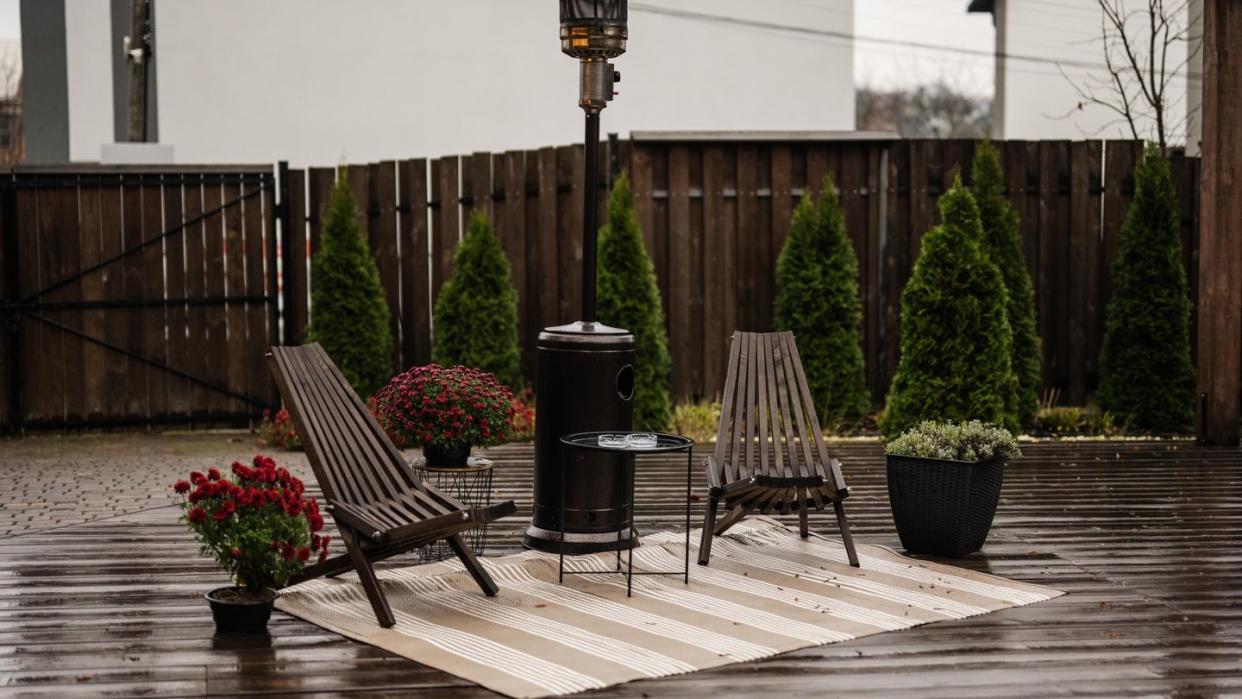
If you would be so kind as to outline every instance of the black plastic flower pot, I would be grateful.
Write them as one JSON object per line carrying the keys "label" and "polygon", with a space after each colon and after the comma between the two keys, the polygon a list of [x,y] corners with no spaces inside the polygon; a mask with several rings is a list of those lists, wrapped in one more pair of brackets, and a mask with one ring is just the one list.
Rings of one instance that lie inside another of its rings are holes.
{"label": "black plastic flower pot", "polygon": [[972,462],[894,455],[887,456],[887,484],[893,517],[903,547],[907,552],[960,558],[980,549],[987,538],[998,503],[1003,480],[1005,457],[998,455],[982,461]]}
{"label": "black plastic flower pot", "polygon": [[252,634],[265,633],[277,594],[271,590],[266,590],[258,596],[239,587],[223,587],[212,590],[204,595],[210,605],[217,633],[247,633]]}

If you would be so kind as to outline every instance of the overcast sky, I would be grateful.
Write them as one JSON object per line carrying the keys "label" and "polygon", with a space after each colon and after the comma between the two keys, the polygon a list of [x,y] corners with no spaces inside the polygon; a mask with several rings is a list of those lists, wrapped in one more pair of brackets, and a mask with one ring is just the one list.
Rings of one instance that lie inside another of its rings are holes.
{"label": "overcast sky", "polygon": [[[870,42],[867,37],[989,51],[993,49],[993,30],[990,16],[985,14],[968,14],[964,11],[969,0],[855,0],[855,80],[857,84],[885,87],[905,87],[944,78],[962,90],[978,94],[990,94],[992,90],[992,62],[990,58]],[[17,0],[0,0],[0,44],[21,39]],[[823,29],[840,30],[839,14],[834,10],[825,7]],[[781,3],[814,7],[818,0],[762,0],[778,8]],[[836,41],[791,35],[790,41]]]}

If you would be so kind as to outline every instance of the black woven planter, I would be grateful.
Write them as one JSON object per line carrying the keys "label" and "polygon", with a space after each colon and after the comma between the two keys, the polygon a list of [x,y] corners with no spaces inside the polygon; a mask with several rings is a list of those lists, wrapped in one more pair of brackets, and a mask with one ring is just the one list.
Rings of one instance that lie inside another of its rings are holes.
{"label": "black woven planter", "polygon": [[999,499],[1003,478],[1005,459],[1000,455],[982,461],[972,462],[892,455],[887,455],[887,483],[893,517],[904,549],[909,552],[954,557],[964,556],[980,549],[987,538]]}

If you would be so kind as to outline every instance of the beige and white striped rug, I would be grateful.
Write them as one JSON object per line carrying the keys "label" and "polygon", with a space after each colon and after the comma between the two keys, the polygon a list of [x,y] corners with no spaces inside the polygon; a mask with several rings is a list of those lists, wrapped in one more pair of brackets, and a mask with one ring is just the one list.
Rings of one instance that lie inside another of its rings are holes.
{"label": "beige and white striped rug", "polygon": [[[633,598],[625,597],[625,576],[567,576],[564,586],[557,583],[557,556],[532,551],[482,561],[502,590],[496,598],[486,598],[456,561],[379,572],[398,623],[390,629],[380,628],[355,576],[311,581],[283,591],[276,607],[320,626],[515,697],[541,697],[595,689],[633,680],[685,673],[947,619],[958,619],[1058,597],[1062,591],[947,566],[908,559],[882,546],[860,546],[861,570],[849,567],[840,541],[813,535],[807,541],[774,520],[759,517],[744,521],[714,541],[711,567],[694,565],[698,536],[693,536],[690,585],[677,576],[635,576]],[[683,534],[664,532],[646,536],[634,559],[635,570],[679,570],[684,553]],[[566,558],[567,568],[596,569],[614,563],[615,553]]]}

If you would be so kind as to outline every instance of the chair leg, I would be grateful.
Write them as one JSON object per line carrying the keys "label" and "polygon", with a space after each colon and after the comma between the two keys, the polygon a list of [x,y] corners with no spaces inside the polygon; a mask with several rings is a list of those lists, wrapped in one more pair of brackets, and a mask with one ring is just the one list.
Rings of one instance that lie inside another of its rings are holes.
{"label": "chair leg", "polygon": [[714,525],[718,507],[719,499],[713,496],[709,498],[709,501],[702,531],[702,537],[699,550],[698,561],[699,565],[707,565],[709,560]]}
{"label": "chair leg", "polygon": [[750,513],[751,509],[744,505],[737,505],[728,514],[717,523],[714,532],[718,536],[723,534],[735,524],[743,519]]}
{"label": "chair leg", "polygon": [[834,500],[834,507],[850,565],[857,568],[860,566],[848,523],[841,500]]}
{"label": "chair leg", "polygon": [[381,627],[388,628],[395,624],[394,616],[370,561],[366,557],[359,545],[357,538],[351,529],[346,526],[340,526],[339,531],[341,538],[345,545],[363,588],[372,606],[378,622]]}
{"label": "chair leg", "polygon": [[490,597],[498,594],[499,588],[486,571],[473,552],[464,542],[459,534],[455,534],[446,538],[447,543],[460,560],[465,568],[486,595]]}
{"label": "chair leg", "polygon": [[804,490],[798,490],[799,504],[799,530],[801,538],[805,539],[809,537],[809,529],[807,503],[810,494]]}

